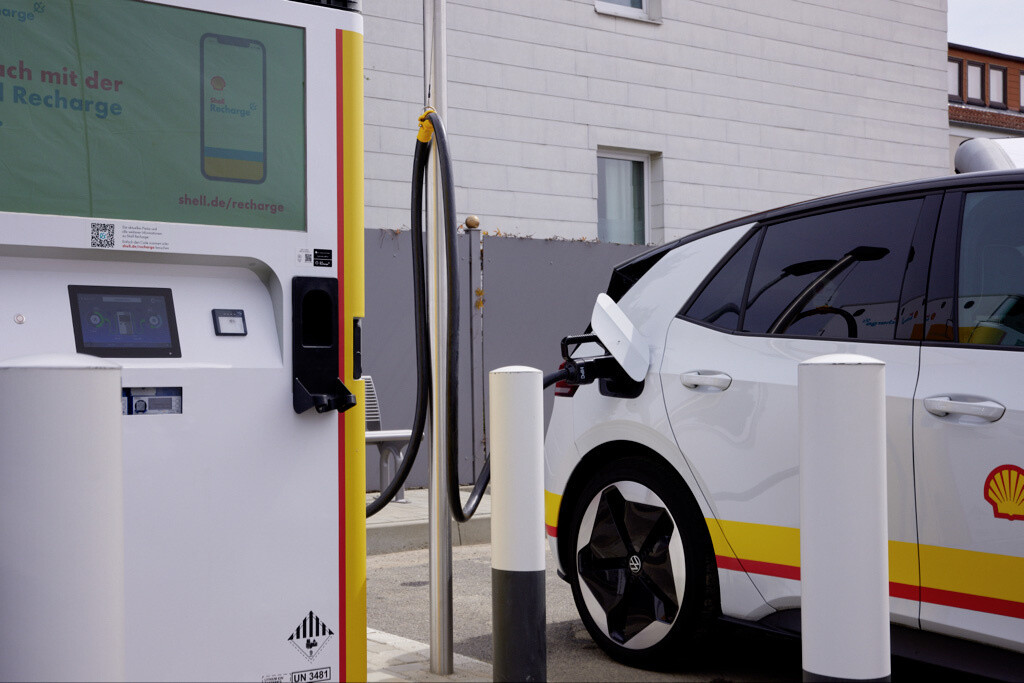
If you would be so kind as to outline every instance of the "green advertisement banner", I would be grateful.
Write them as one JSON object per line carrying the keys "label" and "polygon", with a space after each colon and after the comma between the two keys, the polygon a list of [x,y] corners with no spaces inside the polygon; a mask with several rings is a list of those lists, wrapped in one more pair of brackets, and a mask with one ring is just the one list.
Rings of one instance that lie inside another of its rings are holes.
{"label": "green advertisement banner", "polygon": [[304,31],[299,28],[129,0],[0,0],[0,211],[300,230],[306,230]]}

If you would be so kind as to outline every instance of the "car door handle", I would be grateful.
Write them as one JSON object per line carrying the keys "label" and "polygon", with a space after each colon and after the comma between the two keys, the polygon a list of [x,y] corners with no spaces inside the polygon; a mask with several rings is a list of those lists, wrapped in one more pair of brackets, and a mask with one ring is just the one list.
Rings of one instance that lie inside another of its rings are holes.
{"label": "car door handle", "polygon": [[956,414],[972,416],[991,422],[999,420],[1005,412],[1005,407],[997,402],[986,400],[971,401],[955,400],[947,396],[933,397],[924,399],[924,408],[935,416],[944,417],[950,414]]}
{"label": "car door handle", "polygon": [[704,387],[721,391],[726,390],[731,384],[732,378],[728,375],[723,373],[704,371],[694,371],[681,374],[681,383],[688,388],[695,389],[699,387]]}

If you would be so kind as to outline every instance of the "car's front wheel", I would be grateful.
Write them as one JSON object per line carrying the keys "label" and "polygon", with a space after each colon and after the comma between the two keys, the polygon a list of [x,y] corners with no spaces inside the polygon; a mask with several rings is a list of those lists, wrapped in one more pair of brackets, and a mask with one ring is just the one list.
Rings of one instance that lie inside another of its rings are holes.
{"label": "car's front wheel", "polygon": [[577,608],[592,638],[612,657],[634,667],[660,668],[677,664],[705,629],[717,607],[717,577],[706,526],[693,499],[675,473],[651,457],[629,456],[605,464],[585,483],[573,509],[568,541],[573,557],[567,568]]}

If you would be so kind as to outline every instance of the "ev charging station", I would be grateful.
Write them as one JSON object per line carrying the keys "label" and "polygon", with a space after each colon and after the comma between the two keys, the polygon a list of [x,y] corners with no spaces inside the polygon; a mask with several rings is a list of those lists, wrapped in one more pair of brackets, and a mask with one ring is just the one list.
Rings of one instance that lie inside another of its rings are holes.
{"label": "ev charging station", "polygon": [[[359,335],[363,306],[363,170],[362,17],[342,0],[9,0],[0,22],[0,365],[31,357],[89,355],[119,365],[123,463],[124,673],[127,680],[340,680],[365,678],[365,451]],[[0,642],[0,679],[10,680],[15,661],[61,658],[62,642],[42,640],[28,648]],[[23,428],[46,447],[48,416],[84,399],[70,389],[24,399],[37,402],[39,419]],[[61,623],[61,592],[80,590],[42,577],[38,620]],[[19,590],[18,558],[0,547],[0,591]],[[45,543],[53,529],[31,527],[41,518],[28,508],[0,525],[23,525]],[[17,625],[0,600],[0,634],[17,632]],[[0,446],[0,462],[27,456],[9,443]],[[106,438],[86,427],[77,437],[84,442]]]}

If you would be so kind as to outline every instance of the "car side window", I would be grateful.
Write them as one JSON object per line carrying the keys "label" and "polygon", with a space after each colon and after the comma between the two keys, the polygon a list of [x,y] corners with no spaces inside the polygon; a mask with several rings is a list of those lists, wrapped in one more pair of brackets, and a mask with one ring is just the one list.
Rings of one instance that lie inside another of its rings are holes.
{"label": "car side window", "polygon": [[838,210],[771,225],[766,228],[749,287],[741,329],[753,333],[845,339],[892,340],[896,335],[898,309],[904,275],[911,256],[912,240],[924,199],[914,199]]}
{"label": "car side window", "polygon": [[1005,346],[1024,346],[1024,190],[969,192],[964,199],[957,271],[957,294],[959,321],[959,339],[960,343]]}
{"label": "car side window", "polygon": [[759,242],[760,230],[755,230],[750,233],[708,282],[695,300],[684,311],[685,317],[728,331],[734,331],[738,329],[744,293],[753,257]]}

